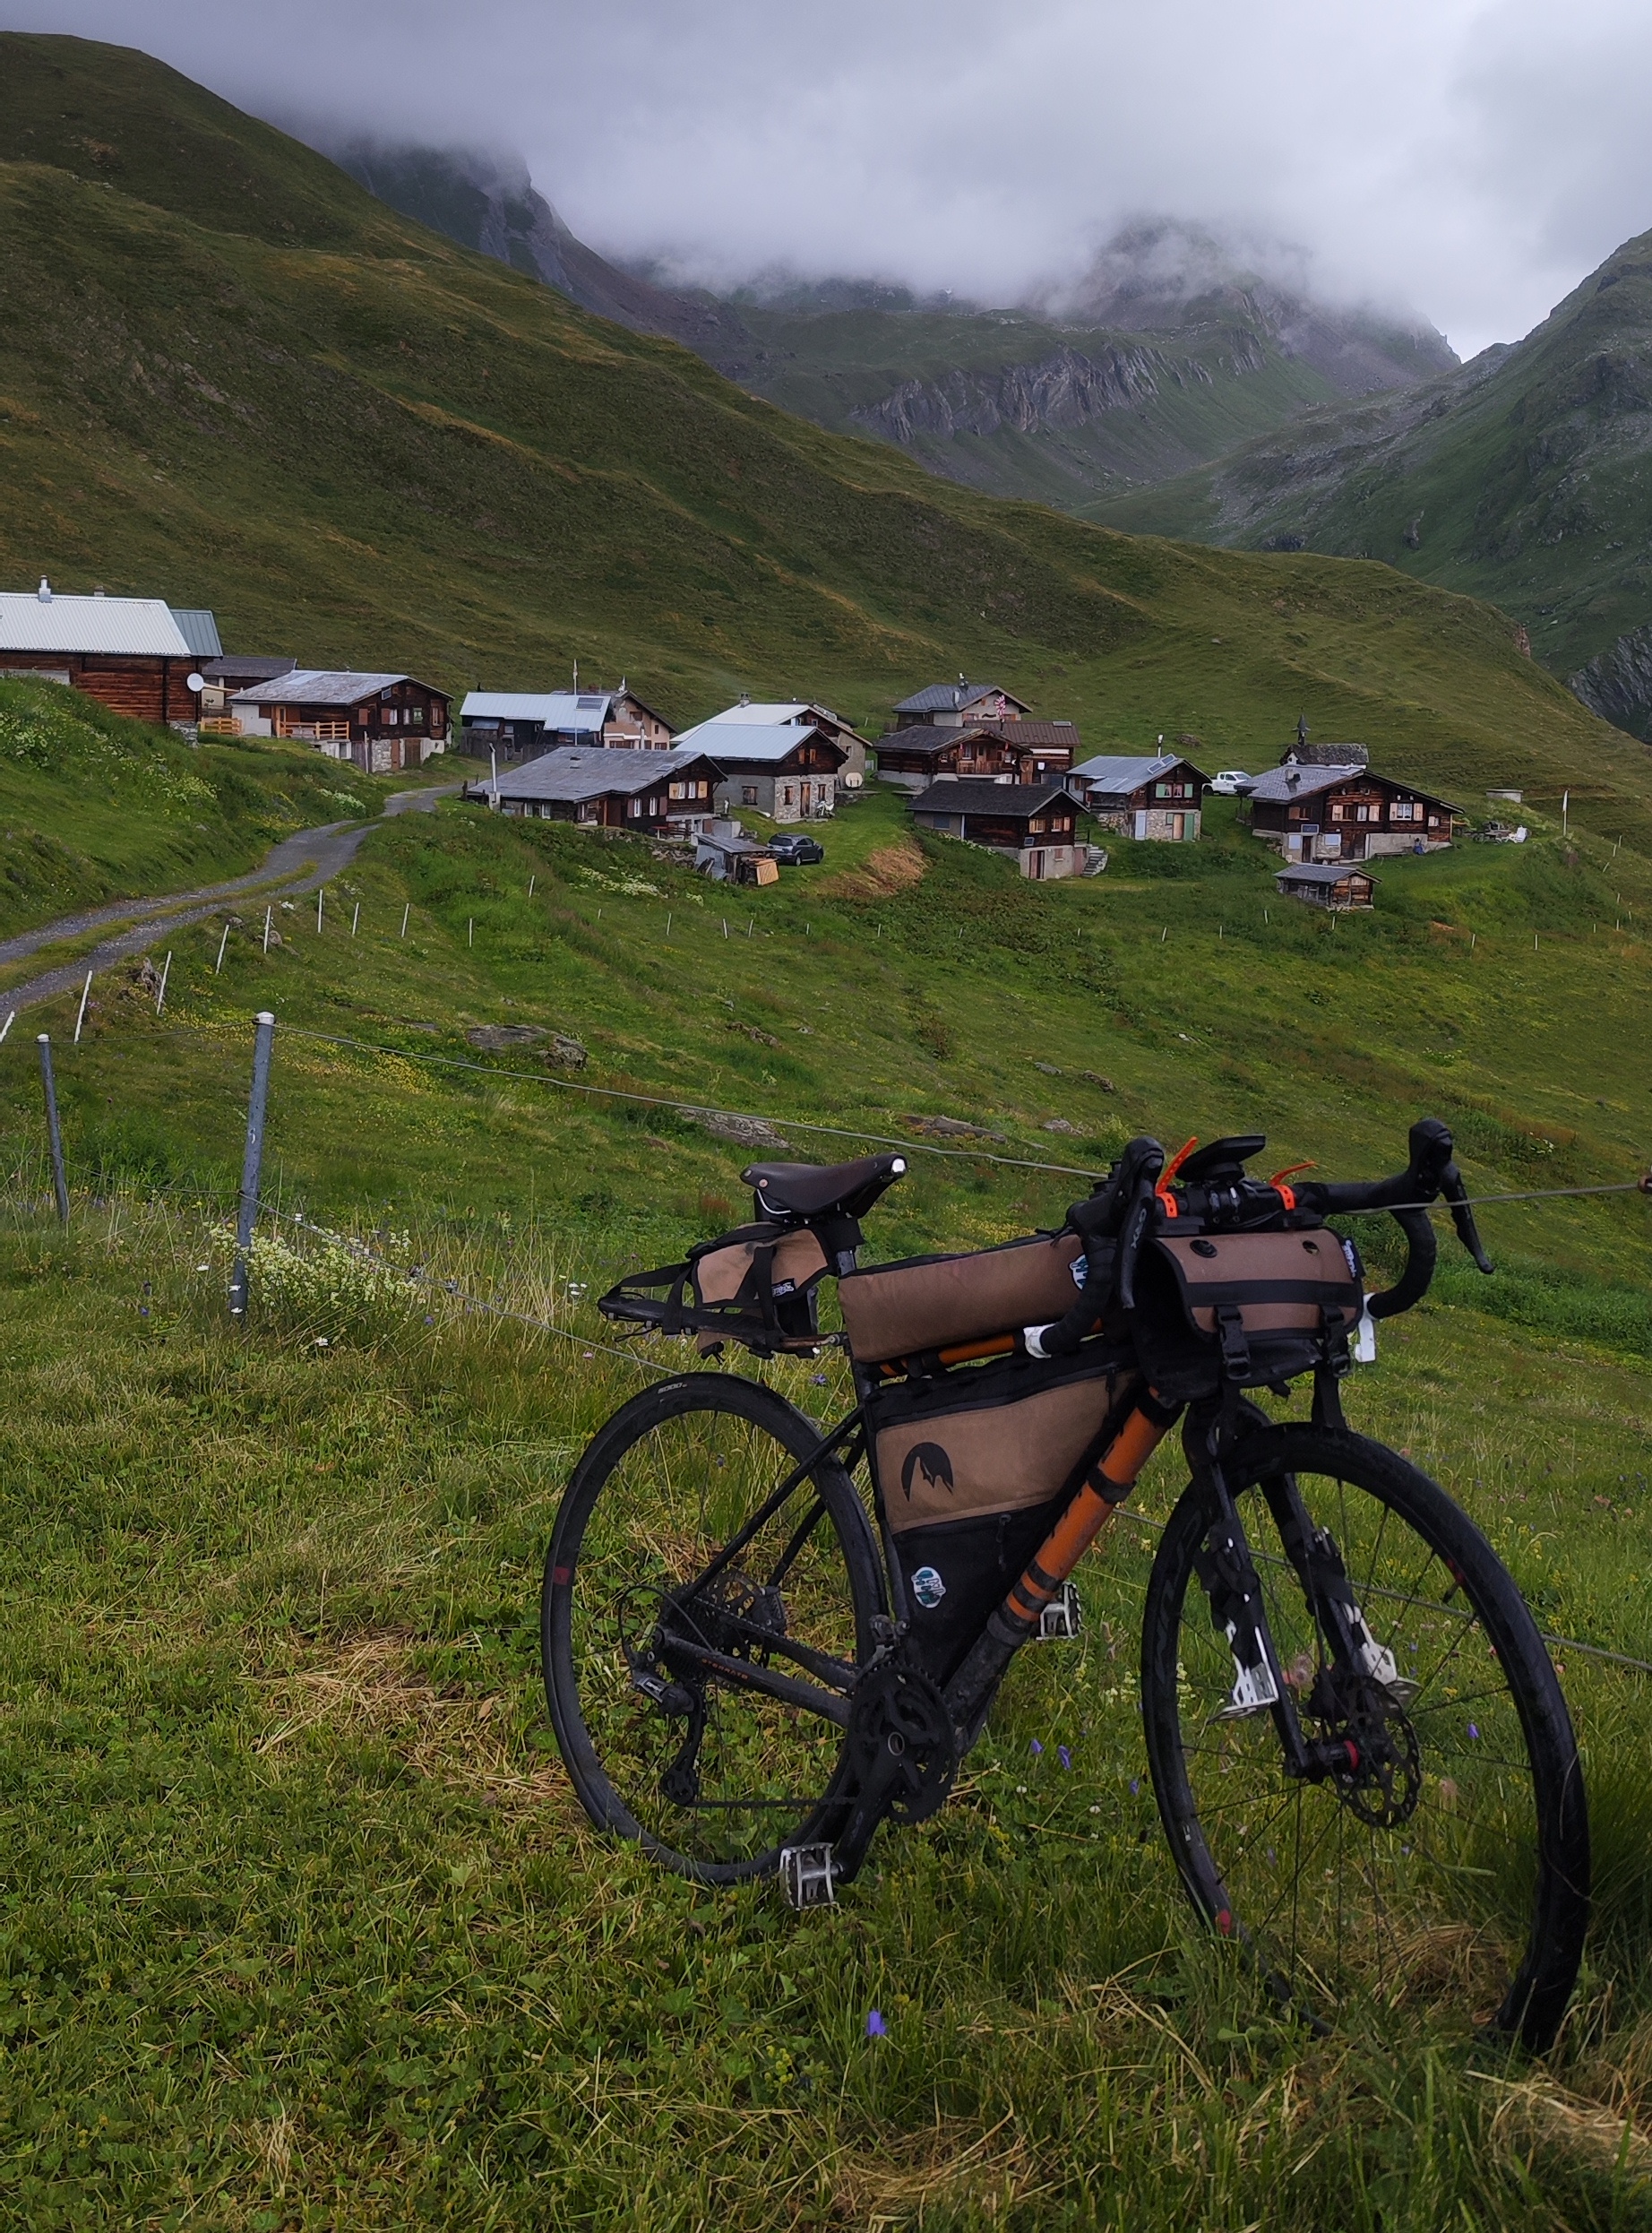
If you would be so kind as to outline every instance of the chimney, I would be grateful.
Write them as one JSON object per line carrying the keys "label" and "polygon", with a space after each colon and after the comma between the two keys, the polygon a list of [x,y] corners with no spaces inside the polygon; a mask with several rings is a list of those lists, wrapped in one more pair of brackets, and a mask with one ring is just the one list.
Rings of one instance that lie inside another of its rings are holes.
{"label": "chimney", "polygon": [[94,585],[92,593],[95,598],[101,599],[105,596],[105,589],[103,584],[99,583]]}
{"label": "chimney", "polygon": [[53,593],[48,580],[43,575],[37,593],[39,601],[47,603],[52,602]]}

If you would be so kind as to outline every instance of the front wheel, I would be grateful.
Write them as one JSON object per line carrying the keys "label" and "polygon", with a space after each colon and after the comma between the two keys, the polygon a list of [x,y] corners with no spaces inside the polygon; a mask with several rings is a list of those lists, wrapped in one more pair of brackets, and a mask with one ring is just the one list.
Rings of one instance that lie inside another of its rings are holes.
{"label": "front wheel", "polygon": [[[1149,1761],[1162,1820],[1184,1885],[1203,1918],[1247,1946],[1274,1991],[1314,2020],[1407,2006],[1450,2036],[1489,2025],[1540,2051],[1553,2041],[1576,1979],[1587,1915],[1588,1841],[1581,1773],[1566,1703],[1529,1610],[1486,1539],[1437,1485],[1392,1452],[1349,1433],[1287,1424],[1249,1434],[1223,1467],[1248,1538],[1279,1663],[1308,1744],[1330,1748],[1360,1736],[1358,1767],[1317,1781],[1287,1776],[1277,1712],[1235,1698],[1235,1663],[1198,1573],[1217,1513],[1212,1495],[1191,1484],[1167,1522],[1149,1582],[1143,1635],[1142,1704]],[[1299,1533],[1303,1511],[1344,1568],[1365,1640],[1353,1654],[1336,1649]]]}
{"label": "front wheel", "polygon": [[[771,1389],[740,1377],[701,1372],[648,1388],[600,1428],[578,1463],[558,1511],[546,1571],[542,1612],[544,1677],[558,1745],[581,1800],[597,1825],[637,1841],[665,1867],[706,1882],[727,1884],[773,1871],[784,1845],[811,1843],[828,1833],[846,1777],[843,1728],[811,1710],[704,1666],[696,1646],[790,1679],[837,1680],[843,1692],[874,1646],[872,1623],[883,1608],[882,1572],[866,1513],[837,1457],[816,1458],[788,1493],[785,1484],[820,1444],[820,1430]],[[738,1554],[705,1579],[719,1552],[744,1535]]]}

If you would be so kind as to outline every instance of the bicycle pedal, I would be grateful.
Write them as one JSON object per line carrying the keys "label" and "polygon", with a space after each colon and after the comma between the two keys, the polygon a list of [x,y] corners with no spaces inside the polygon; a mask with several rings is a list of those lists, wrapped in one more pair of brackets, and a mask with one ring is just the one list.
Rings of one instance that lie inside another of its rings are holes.
{"label": "bicycle pedal", "polygon": [[1033,1639],[1039,1642],[1073,1640],[1080,1635],[1082,1629],[1082,1608],[1078,1589],[1071,1581],[1063,1584],[1060,1593],[1043,1608]]}
{"label": "bicycle pedal", "polygon": [[779,1858],[779,1876],[783,1897],[796,1911],[822,1905],[835,1905],[836,1861],[832,1844],[821,1844],[782,1848]]}

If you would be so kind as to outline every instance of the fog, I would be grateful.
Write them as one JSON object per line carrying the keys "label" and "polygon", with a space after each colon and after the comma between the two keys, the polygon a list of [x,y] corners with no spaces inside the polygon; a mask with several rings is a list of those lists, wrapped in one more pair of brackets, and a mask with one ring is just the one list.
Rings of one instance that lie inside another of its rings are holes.
{"label": "fog", "polygon": [[145,47],[246,108],[292,128],[521,151],[538,184],[577,231],[607,254],[655,257],[682,275],[727,286],[763,269],[873,277],[1005,303],[1069,286],[1122,223],[1158,214],[1246,242],[1252,259],[1332,299],[1411,309],[1438,324],[1463,357],[1528,329],[1623,238],[1652,227],[1652,142],[1641,113],[1652,63],[1652,12],[1615,0],[1390,0],[1378,9],[1334,0],[1184,0],[1174,12],[1106,0],[842,0],[833,8],[775,0],[263,0],[256,9],[211,0],[13,0],[13,28],[68,31]]}

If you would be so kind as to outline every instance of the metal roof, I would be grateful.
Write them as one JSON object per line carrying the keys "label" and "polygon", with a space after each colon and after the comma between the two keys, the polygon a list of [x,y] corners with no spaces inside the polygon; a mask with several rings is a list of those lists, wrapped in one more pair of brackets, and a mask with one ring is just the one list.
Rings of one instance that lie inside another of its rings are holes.
{"label": "metal roof", "polygon": [[470,692],[467,694],[460,709],[461,720],[483,719],[537,722],[558,733],[595,733],[602,730],[613,699],[608,694]]}
{"label": "metal roof", "polygon": [[928,685],[896,704],[893,710],[898,712],[960,711],[986,697],[1001,694],[1009,703],[1020,705],[1021,702],[995,684],[964,683]]}
{"label": "metal roof", "polygon": [[[690,768],[703,764],[715,780],[723,770],[703,749],[675,747],[667,751],[565,746],[499,774],[497,795],[509,799],[581,802],[616,793],[628,796],[645,791]],[[490,791],[495,788],[490,778],[482,787]]]}
{"label": "metal roof", "polygon": [[1078,765],[1071,773],[1106,796],[1127,796],[1178,767],[1187,765],[1196,776],[1201,773],[1181,755],[1160,754],[1142,756],[1097,755]]}
{"label": "metal roof", "polygon": [[1291,882],[1325,885],[1336,884],[1351,874],[1359,874],[1374,883],[1376,879],[1364,864],[1356,861],[1291,864],[1276,872],[1276,881],[1282,884]]}
{"label": "metal roof", "polygon": [[351,670],[315,670],[294,669],[266,682],[260,682],[235,694],[232,703],[259,704],[303,704],[352,705],[391,686],[413,678],[403,674],[358,672]]}
{"label": "metal roof", "polygon": [[1350,764],[1323,765],[1290,763],[1261,774],[1255,779],[1251,794],[1252,799],[1269,803],[1291,803],[1325,791],[1354,778],[1368,776],[1371,772],[1364,766]]}
{"label": "metal roof", "polygon": [[0,592],[0,651],[192,658],[192,648],[164,600],[84,595],[56,596],[43,582],[38,593]]}
{"label": "metal roof", "polygon": [[813,725],[780,723],[763,725],[730,722],[722,716],[679,733],[678,745],[693,742],[729,765],[778,765],[811,738],[816,738],[842,759],[848,756],[843,748]]}
{"label": "metal roof", "polygon": [[911,800],[912,812],[1005,817],[1025,821],[1041,813],[1059,798],[1076,806],[1082,803],[1074,793],[1070,778],[1062,777],[1030,785],[998,782],[989,779],[942,779]]}
{"label": "metal roof", "polygon": [[212,610],[202,608],[174,608],[172,614],[191,651],[199,658],[221,657],[222,648]]}
{"label": "metal roof", "polygon": [[743,701],[710,718],[713,723],[759,726],[823,724],[854,736],[852,726],[830,709],[815,702],[757,703]]}

